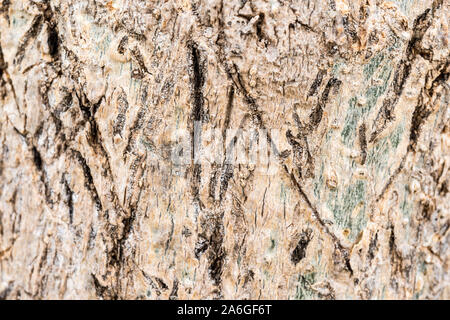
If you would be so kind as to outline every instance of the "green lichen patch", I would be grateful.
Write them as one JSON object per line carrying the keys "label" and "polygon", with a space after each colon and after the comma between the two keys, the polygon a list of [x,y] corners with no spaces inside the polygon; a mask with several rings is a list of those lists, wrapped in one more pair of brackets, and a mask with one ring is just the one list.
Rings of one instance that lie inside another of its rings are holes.
{"label": "green lichen patch", "polygon": [[298,282],[296,287],[296,291],[294,297],[295,300],[304,300],[313,299],[317,298],[317,294],[311,287],[316,281],[316,272],[312,272],[304,275],[300,274],[298,277]]}
{"label": "green lichen patch", "polygon": [[349,101],[349,107],[346,115],[344,127],[341,133],[341,138],[345,145],[352,146],[355,140],[356,130],[360,121],[374,108],[380,96],[382,96],[386,91],[392,71],[392,67],[389,65],[384,65],[378,76],[382,82],[381,84],[368,87],[364,94],[366,101],[364,105],[358,106],[358,100],[356,96],[352,97]]}
{"label": "green lichen patch", "polygon": [[382,52],[380,52],[371,59],[368,64],[365,65],[363,71],[364,76],[366,81],[370,79],[374,74],[384,59],[384,53]]}
{"label": "green lichen patch", "polygon": [[377,174],[384,172],[383,176],[387,175],[386,169],[388,164],[388,158],[390,151],[389,137],[385,137],[378,142],[373,148],[369,149],[367,159],[367,165],[375,170]]}
{"label": "green lichen patch", "polygon": [[324,185],[324,164],[322,161],[320,168],[320,173],[316,175],[315,174],[316,180],[314,183],[314,195],[319,201],[321,197],[320,192],[320,191]]}
{"label": "green lichen patch", "polygon": [[397,149],[398,146],[401,140],[403,132],[404,132],[404,126],[402,122],[401,124],[396,127],[393,132],[389,137],[393,150]]}
{"label": "green lichen patch", "polygon": [[405,184],[404,189],[403,199],[400,204],[400,209],[404,217],[410,217],[412,212],[413,212],[413,205],[410,200],[409,202],[410,194],[409,189],[407,185],[406,186]]}
{"label": "green lichen patch", "polygon": [[365,226],[367,222],[366,211],[366,203],[367,182],[363,180],[359,180],[354,184],[349,185],[342,194],[338,190],[334,191],[330,191],[330,196],[327,201],[327,206],[333,213],[335,224],[341,229],[346,229],[350,230],[348,237],[351,241],[355,240],[358,235]]}

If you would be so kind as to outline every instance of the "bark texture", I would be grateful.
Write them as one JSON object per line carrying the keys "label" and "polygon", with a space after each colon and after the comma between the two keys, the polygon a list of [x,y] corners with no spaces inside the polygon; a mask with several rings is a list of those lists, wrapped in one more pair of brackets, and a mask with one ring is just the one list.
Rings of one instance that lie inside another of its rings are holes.
{"label": "bark texture", "polygon": [[[449,251],[449,168],[450,164],[449,55],[449,2],[445,0],[265,0],[61,0],[39,1],[1,0],[0,13],[0,298],[13,299],[213,299],[331,299],[450,298]],[[276,130],[282,134],[265,136],[277,159],[265,164],[234,165],[225,163],[176,165],[169,158],[175,144],[173,128],[186,129],[193,137],[195,121],[201,123],[201,131],[213,128],[225,133],[228,128]]]}

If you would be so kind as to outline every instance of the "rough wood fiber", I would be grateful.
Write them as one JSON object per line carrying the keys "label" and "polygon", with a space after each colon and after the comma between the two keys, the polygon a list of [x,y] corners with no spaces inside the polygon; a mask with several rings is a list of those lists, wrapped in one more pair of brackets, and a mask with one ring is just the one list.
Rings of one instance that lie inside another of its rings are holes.
{"label": "rough wood fiber", "polygon": [[[450,148],[448,0],[307,0],[154,0],[65,0],[37,1],[2,0],[0,10],[0,298],[177,299],[330,299],[449,298],[449,184]],[[270,130],[267,138],[277,154],[269,163],[234,165],[225,163],[176,165],[169,156],[176,142],[172,132],[181,128],[194,137],[195,123],[201,122],[201,130],[218,129],[225,137],[227,128]]]}

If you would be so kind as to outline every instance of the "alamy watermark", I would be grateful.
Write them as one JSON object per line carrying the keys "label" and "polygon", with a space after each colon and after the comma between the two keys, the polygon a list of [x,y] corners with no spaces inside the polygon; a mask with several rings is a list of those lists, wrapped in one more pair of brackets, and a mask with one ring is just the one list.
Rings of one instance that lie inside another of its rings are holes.
{"label": "alamy watermark", "polygon": [[214,128],[205,128],[201,121],[195,121],[193,128],[187,129],[178,129],[172,130],[171,139],[170,161],[177,166],[188,166],[193,164],[208,165],[244,165],[268,167],[271,162],[278,161],[279,157],[279,153],[276,147],[281,140],[282,136],[281,131],[274,129],[269,131],[265,129],[251,129],[233,128],[225,130]]}

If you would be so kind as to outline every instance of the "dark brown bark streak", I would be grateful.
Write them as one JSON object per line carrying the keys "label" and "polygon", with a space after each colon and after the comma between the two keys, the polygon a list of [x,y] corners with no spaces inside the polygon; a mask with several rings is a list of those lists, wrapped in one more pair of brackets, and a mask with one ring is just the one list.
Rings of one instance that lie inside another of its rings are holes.
{"label": "dark brown bark streak", "polygon": [[[191,156],[192,176],[191,185],[194,201],[200,204],[199,191],[201,180],[201,165],[197,161],[197,148],[199,147],[201,139],[201,122],[203,121],[204,111],[204,106],[203,87],[205,80],[200,54],[197,44],[192,41],[188,45],[190,64],[191,95],[192,97],[191,128]],[[195,132],[196,129],[200,129],[200,132]]]}

